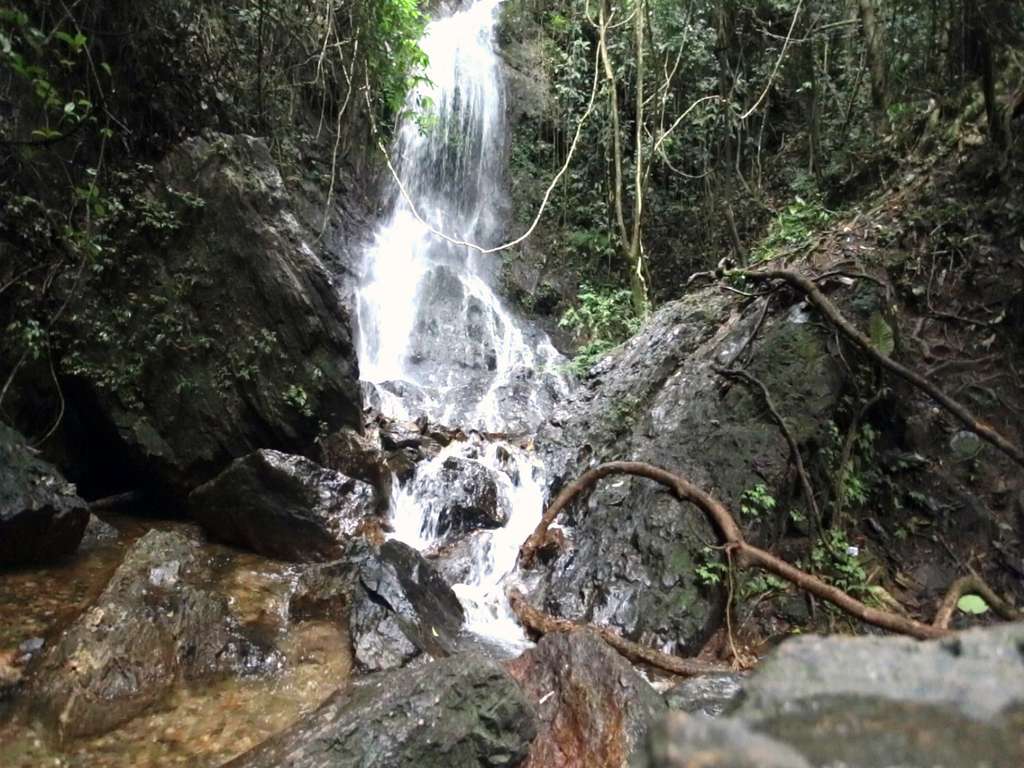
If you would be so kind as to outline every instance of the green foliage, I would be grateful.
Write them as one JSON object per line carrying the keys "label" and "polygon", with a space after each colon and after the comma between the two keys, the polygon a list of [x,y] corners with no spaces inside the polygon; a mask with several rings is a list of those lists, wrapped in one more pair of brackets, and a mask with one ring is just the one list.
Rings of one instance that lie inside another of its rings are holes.
{"label": "green foliage", "polygon": [[704,547],[701,551],[699,561],[694,572],[699,583],[705,586],[713,586],[722,582],[729,571],[727,567],[722,561],[720,553],[710,547]]}
{"label": "green foliage", "polygon": [[810,568],[827,582],[850,594],[857,595],[867,594],[869,590],[866,572],[861,564],[859,548],[851,545],[845,532],[840,529],[834,528],[825,532],[825,537],[814,545],[810,557]]}
{"label": "green foliage", "polygon": [[824,208],[819,199],[806,200],[799,196],[777,216],[770,226],[767,234],[752,250],[751,261],[755,263],[787,253],[792,253],[808,245],[811,241],[814,234],[831,220],[833,214]]}
{"label": "green foliage", "polygon": [[600,358],[637,332],[642,322],[633,309],[629,290],[595,287],[583,284],[577,296],[578,305],[566,311],[560,320],[560,326],[571,330],[584,342],[571,365],[574,371],[581,374],[589,370]]}
{"label": "green foliage", "polygon": [[777,504],[775,499],[764,484],[759,484],[743,492],[741,497],[740,510],[743,517],[749,520],[759,520],[775,511]]}
{"label": "green foliage", "polygon": [[771,574],[759,572],[744,578],[739,593],[741,599],[748,600],[764,596],[774,592],[781,592],[789,589],[789,583]]}
{"label": "green foliage", "polygon": [[961,612],[971,615],[980,615],[988,612],[989,607],[986,601],[981,597],[975,594],[965,594],[957,601],[957,607]]}

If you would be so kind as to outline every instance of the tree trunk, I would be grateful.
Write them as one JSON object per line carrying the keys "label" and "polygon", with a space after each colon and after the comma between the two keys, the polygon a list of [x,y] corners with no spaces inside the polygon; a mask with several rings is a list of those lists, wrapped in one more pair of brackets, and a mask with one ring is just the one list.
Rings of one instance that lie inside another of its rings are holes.
{"label": "tree trunk", "polygon": [[873,0],[859,0],[860,15],[866,47],[868,65],[870,73],[873,104],[877,112],[884,117],[888,104],[888,81],[884,41],[878,25],[874,7]]}

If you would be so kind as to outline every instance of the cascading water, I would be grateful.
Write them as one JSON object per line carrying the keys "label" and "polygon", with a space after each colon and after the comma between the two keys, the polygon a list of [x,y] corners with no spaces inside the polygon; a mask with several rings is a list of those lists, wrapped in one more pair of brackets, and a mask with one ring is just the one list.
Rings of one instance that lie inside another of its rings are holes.
{"label": "cascading water", "polygon": [[539,459],[521,447],[484,440],[480,432],[529,434],[567,386],[557,371],[562,361],[545,335],[513,315],[491,289],[496,256],[487,256],[434,235],[431,227],[456,239],[491,247],[502,234],[502,217],[508,201],[503,188],[507,138],[503,84],[493,35],[500,0],[477,0],[462,10],[430,23],[421,44],[429,59],[428,80],[409,97],[409,112],[426,109],[426,114],[404,120],[392,151],[409,198],[394,184],[388,216],[366,256],[365,275],[358,294],[359,356],[363,378],[374,386],[386,416],[409,419],[421,415],[477,433],[475,440],[451,443],[439,457],[418,467],[416,479],[395,492],[391,507],[396,537],[424,551],[438,548],[442,541],[441,518],[445,505],[444,465],[449,460],[474,461],[487,468],[508,515],[502,528],[477,533],[467,540],[471,563],[456,591],[465,606],[469,631],[510,646],[525,640],[509,610],[502,583],[514,570],[517,549],[538,521],[542,511],[544,475]]}

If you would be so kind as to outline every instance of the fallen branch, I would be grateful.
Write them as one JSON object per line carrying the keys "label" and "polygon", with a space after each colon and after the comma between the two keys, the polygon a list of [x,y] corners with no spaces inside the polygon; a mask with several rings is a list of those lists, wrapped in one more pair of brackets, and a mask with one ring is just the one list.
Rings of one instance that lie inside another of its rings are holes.
{"label": "fallen branch", "polygon": [[894,373],[924,392],[954,415],[969,430],[1004,453],[1020,465],[1024,467],[1024,451],[992,427],[982,421],[966,407],[944,392],[921,375],[897,362],[877,349],[866,336],[850,323],[834,304],[826,297],[812,280],[797,272],[782,270],[760,271],[738,270],[731,273],[758,282],[781,280],[800,290],[838,330],[884,368]]}
{"label": "fallen branch", "polygon": [[140,501],[143,497],[143,491],[131,491],[101,498],[88,503],[89,512],[108,510],[120,506]]}
{"label": "fallen branch", "polygon": [[947,629],[958,602],[965,594],[976,594],[983,598],[996,614],[1007,621],[1019,621],[1024,620],[1024,613],[1019,611],[1001,597],[983,580],[978,576],[973,574],[956,580],[950,587],[940,605],[932,625],[941,629]]}
{"label": "fallen branch", "polygon": [[537,549],[548,541],[548,529],[560,511],[578,496],[590,491],[600,479],[613,475],[630,475],[648,478],[669,488],[680,500],[690,502],[700,509],[717,529],[734,564],[739,568],[758,567],[784,579],[814,596],[829,602],[856,618],[887,630],[921,639],[942,637],[950,633],[947,629],[870,607],[839,589],[767,552],[746,542],[733,516],[722,503],[682,477],[655,466],[638,462],[610,462],[590,469],[563,490],[544,514],[541,521],[520,549],[520,563],[524,568],[533,563]]}
{"label": "fallen branch", "polygon": [[510,605],[523,626],[540,635],[558,632],[568,633],[580,629],[589,629],[595,632],[613,648],[630,661],[647,664],[656,668],[681,676],[695,676],[717,672],[732,671],[731,666],[665,654],[629,641],[609,629],[593,625],[578,623],[546,614],[529,604],[524,595],[514,587],[508,594]]}

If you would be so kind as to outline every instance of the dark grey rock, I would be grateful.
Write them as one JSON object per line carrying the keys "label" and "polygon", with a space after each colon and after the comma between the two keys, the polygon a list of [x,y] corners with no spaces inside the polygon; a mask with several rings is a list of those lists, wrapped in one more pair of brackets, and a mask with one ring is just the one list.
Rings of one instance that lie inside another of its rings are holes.
{"label": "dark grey rock", "polygon": [[[133,334],[122,349],[99,343],[79,350],[78,368],[102,371],[143,358],[145,367],[133,378],[132,400],[87,376],[79,383],[89,391],[78,401],[92,403],[96,419],[117,441],[117,460],[182,493],[212,478],[232,460],[264,447],[300,454],[311,449],[322,422],[330,431],[345,426],[358,428],[363,415],[358,368],[349,315],[322,258],[332,245],[318,242],[318,230],[301,223],[292,209],[297,191],[288,189],[266,143],[259,138],[208,133],[187,139],[171,150],[156,170],[151,196],[174,211],[181,222],[170,243],[142,240],[129,246],[137,249],[144,274],[136,275],[152,298],[147,306],[133,306],[133,323],[138,329],[157,325],[165,306],[174,306],[174,320],[187,328],[188,342],[157,353],[144,345],[158,345],[157,332]],[[182,206],[182,194],[197,196],[204,203],[199,209]],[[82,330],[84,340],[95,336]]]}
{"label": "dark grey rock", "polygon": [[744,678],[739,674],[724,673],[700,676],[688,679],[672,688],[663,695],[670,709],[692,714],[701,714],[711,717],[717,717],[736,704],[741,693]]}
{"label": "dark grey rock", "polygon": [[811,763],[790,747],[755,732],[741,722],[724,719],[708,719],[679,712],[672,712],[656,723],[649,732],[644,753],[638,755],[632,764],[632,768],[732,768],[811,768]]}
{"label": "dark grey rock", "polygon": [[[762,482],[775,493],[786,483],[789,451],[779,430],[759,397],[740,385],[729,385],[711,369],[734,360],[760,319],[755,306],[742,316],[731,300],[713,291],[701,291],[664,306],[651,317],[640,334],[593,367],[586,384],[536,439],[538,448],[545,456],[553,493],[594,463],[618,459],[646,461],[679,473],[735,509],[744,491]],[[548,564],[532,596],[533,603],[554,614],[616,627],[631,640],[680,653],[695,652],[718,626],[724,597],[720,589],[703,588],[695,573],[704,546],[718,538],[699,510],[682,505],[659,485],[637,478],[616,478],[602,482],[586,502],[577,502],[560,521],[570,526],[572,547]],[[749,370],[765,382],[800,442],[813,442],[838,406],[842,375],[827,353],[827,337],[803,318],[784,314],[767,322],[757,338],[757,354]]]}
{"label": "dark grey rock", "polygon": [[531,767],[588,768],[592,766],[623,766],[627,758],[642,741],[651,722],[665,710],[665,704],[650,685],[634,668],[593,632],[582,630],[566,634],[556,633],[545,635],[534,647],[505,665],[509,672],[520,684],[536,706],[541,725],[526,765]]}
{"label": "dark grey rock", "polygon": [[320,461],[323,466],[337,471],[349,477],[371,484],[377,491],[379,508],[386,510],[391,491],[392,473],[388,466],[387,457],[380,444],[369,436],[346,429],[334,433],[318,441],[321,452]]}
{"label": "dark grey rock", "polygon": [[507,524],[509,513],[498,490],[498,481],[494,472],[478,462],[458,457],[448,457],[440,467],[433,466],[417,473],[413,486],[413,492],[425,507],[425,517],[436,520],[435,536],[452,539],[475,530],[497,528]]}
{"label": "dark grey rock", "polygon": [[345,561],[357,574],[352,596],[350,630],[357,664],[363,671],[380,671],[402,666],[423,653],[436,657],[447,656],[455,650],[457,638],[465,618],[461,604],[441,575],[413,549],[397,541],[387,541],[378,549],[367,546],[356,547]]}
{"label": "dark grey rock", "polygon": [[510,767],[522,764],[537,730],[532,708],[515,682],[494,663],[476,655],[461,655],[409,669],[374,675],[335,695],[323,707],[299,721],[295,726],[228,764],[232,768],[459,768]]}
{"label": "dark grey rock", "polygon": [[28,447],[20,434],[0,423],[0,567],[51,560],[71,554],[78,548],[89,519],[87,505],[76,494],[74,486],[66,482],[55,467],[37,458]]}
{"label": "dark grey rock", "polygon": [[81,544],[81,549],[86,550],[111,544],[117,541],[120,537],[119,531],[113,526],[105,522],[94,514],[90,514],[84,533]]}
{"label": "dark grey rock", "polygon": [[270,450],[262,450],[237,460],[219,476],[191,493],[188,504],[190,513],[206,530],[221,540],[284,560],[312,562],[336,559],[344,554],[347,543],[375,512],[374,490],[370,485],[325,468],[307,459]]}
{"label": "dark grey rock", "polygon": [[244,669],[257,651],[235,633],[225,598],[202,588],[212,580],[206,568],[194,555],[195,544],[179,534],[152,530],[131,547],[100,597],[45,650],[32,683],[30,697],[33,707],[61,738],[101,733],[143,712],[165,698],[179,678],[193,680],[221,672]]}

